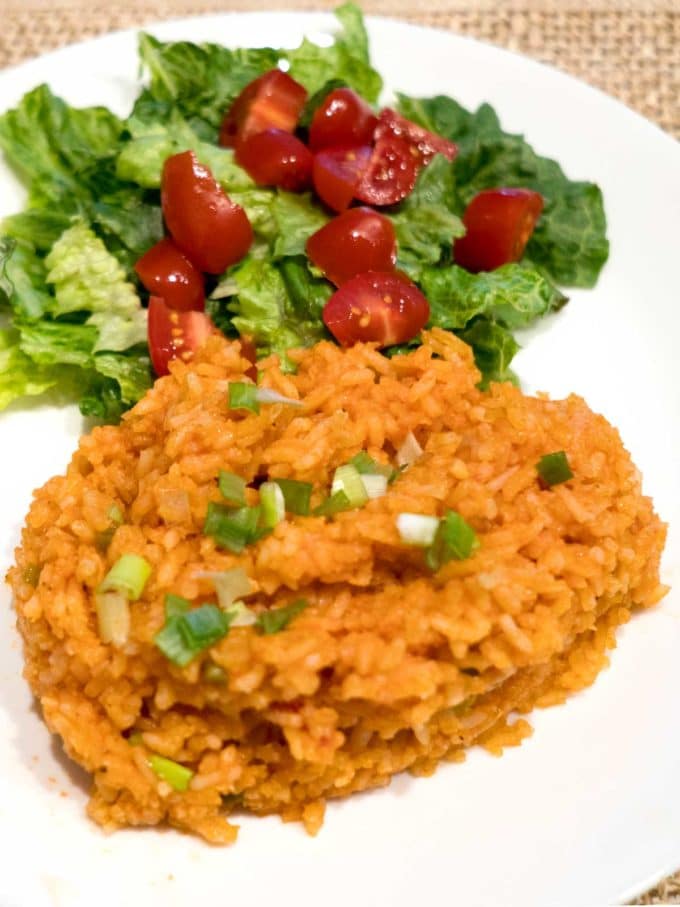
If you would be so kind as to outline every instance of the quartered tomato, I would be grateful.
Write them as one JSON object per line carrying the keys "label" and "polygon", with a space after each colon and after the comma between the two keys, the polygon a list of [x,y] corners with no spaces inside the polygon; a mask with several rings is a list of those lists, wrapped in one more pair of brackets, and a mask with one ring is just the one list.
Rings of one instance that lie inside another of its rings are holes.
{"label": "quartered tomato", "polygon": [[369,105],[356,93],[349,88],[341,87],[330,92],[315,112],[309,130],[309,145],[313,152],[328,147],[366,145],[371,143],[378,120]]}
{"label": "quartered tomato", "polygon": [[177,311],[204,310],[204,279],[202,274],[178,248],[170,238],[164,238],[145,253],[136,263],[135,269],[143,285],[152,295],[162,297],[168,306]]}
{"label": "quartered tomato", "polygon": [[458,149],[456,144],[424,128],[409,120],[390,108],[386,108],[380,113],[374,135],[376,143],[382,138],[393,137],[407,141],[417,152],[421,164],[427,165],[435,154],[442,154],[450,161],[454,160]]}
{"label": "quartered tomato", "polygon": [[198,162],[193,152],[187,151],[170,157],[164,163],[161,186],[161,198],[163,214],[169,231],[176,244],[197,268],[211,274],[218,274],[245,256],[253,241],[253,231],[244,209],[231,201],[215,180],[209,170]]}
{"label": "quartered tomato", "polygon": [[313,182],[316,193],[329,207],[338,212],[347,210],[355,195],[355,191],[372,156],[372,149],[368,146],[357,146],[355,147],[339,147],[323,149],[314,156],[313,169]]}
{"label": "quartered tomato", "polygon": [[363,173],[354,193],[356,198],[371,205],[382,206],[396,204],[410,194],[414,187],[420,163],[418,152],[410,143],[401,138],[390,136],[383,136],[376,143],[367,166]]}
{"label": "quartered tomato", "polygon": [[454,242],[454,261],[471,272],[489,271],[520,259],[543,209],[543,197],[537,192],[520,188],[499,188],[482,191],[474,197],[467,207],[463,216],[466,234]]}
{"label": "quartered tomato", "polygon": [[391,221],[386,217],[368,208],[361,207],[351,209],[337,216],[308,239],[306,246],[307,253],[312,262],[323,271],[327,278],[338,287],[356,275],[369,271],[391,271],[395,265],[397,248],[395,231]]}
{"label": "quartered tomato", "polygon": [[195,352],[215,329],[209,318],[204,312],[192,311],[177,312],[169,308],[162,298],[153,296],[149,300],[148,315],[148,340],[151,359],[156,376],[168,375],[170,361],[178,358],[185,362],[191,361]]}
{"label": "quartered tomato", "polygon": [[307,93],[304,87],[287,74],[278,69],[273,69],[254,80],[246,86],[232,104],[221,126],[219,142],[223,147],[234,147],[250,136],[269,128],[276,128],[291,133],[295,130],[298,120],[307,98]]}
{"label": "quartered tomato", "polygon": [[409,341],[424,327],[429,318],[430,310],[427,300],[417,287],[409,279],[394,273],[370,272],[358,275],[342,285],[328,300],[323,311],[323,321],[329,330],[342,346],[350,346],[357,342],[375,342],[382,347]]}
{"label": "quartered tomato", "polygon": [[311,185],[313,158],[308,148],[295,136],[280,129],[270,128],[252,135],[238,145],[235,154],[236,161],[243,167],[258,185],[269,186],[278,186],[289,191],[301,191]]}

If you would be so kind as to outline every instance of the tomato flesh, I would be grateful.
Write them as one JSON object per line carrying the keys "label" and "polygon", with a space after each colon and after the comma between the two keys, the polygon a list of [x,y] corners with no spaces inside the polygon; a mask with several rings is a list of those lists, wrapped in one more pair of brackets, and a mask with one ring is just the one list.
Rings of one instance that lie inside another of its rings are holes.
{"label": "tomato flesh", "polygon": [[408,142],[402,138],[386,136],[377,140],[368,164],[355,190],[355,197],[359,200],[372,205],[381,206],[396,204],[410,194],[414,187],[420,163],[417,150]]}
{"label": "tomato flesh", "polygon": [[429,319],[430,309],[426,298],[412,282],[403,276],[393,273],[369,272],[354,277],[339,288],[328,300],[323,311],[323,321],[328,329],[342,346],[350,346],[357,342],[375,342],[381,347],[408,342],[423,328]]}
{"label": "tomato flesh", "polygon": [[162,297],[170,308],[178,311],[203,310],[205,303],[204,295],[205,291],[203,276],[180,250],[170,238],[164,238],[145,253],[136,263],[135,270],[144,286],[151,295]]}
{"label": "tomato flesh", "polygon": [[271,128],[250,136],[237,146],[235,156],[236,160],[249,174],[258,185],[267,186],[278,186],[291,192],[302,191],[311,185],[313,156],[307,147],[293,135],[280,129]]}
{"label": "tomato flesh", "polygon": [[369,105],[355,92],[348,88],[342,87],[330,92],[315,112],[309,130],[309,146],[314,152],[328,147],[366,145],[371,143],[378,120]]}
{"label": "tomato flesh", "polygon": [[220,131],[219,142],[223,147],[235,147],[250,136],[269,128],[276,128],[290,133],[294,131],[307,98],[307,93],[304,87],[287,74],[278,69],[273,69],[254,80],[246,86],[232,104],[222,123]]}
{"label": "tomato flesh", "polygon": [[338,287],[356,275],[369,271],[390,272],[395,266],[397,250],[396,235],[391,221],[386,217],[368,208],[361,207],[351,209],[337,216],[308,239],[306,246],[307,253],[312,262],[323,271],[326,277]]}
{"label": "tomato flesh", "polygon": [[543,209],[544,201],[540,194],[531,190],[519,188],[499,188],[482,191],[471,200],[463,216],[466,234],[454,242],[454,261],[471,272],[489,271],[508,263],[518,261],[521,257]]}
{"label": "tomato flesh", "polygon": [[427,165],[437,153],[444,155],[450,162],[454,159],[458,150],[457,145],[441,136],[431,132],[402,116],[391,108],[386,108],[380,113],[374,135],[376,143],[383,138],[391,137],[407,141],[416,151],[422,165]]}
{"label": "tomato flesh", "polygon": [[151,359],[155,373],[158,377],[169,374],[169,363],[177,358],[185,362],[190,362],[195,353],[215,329],[209,318],[204,312],[192,311],[176,311],[168,307],[162,298],[153,296],[149,300],[148,315],[148,340]]}
{"label": "tomato flesh", "polygon": [[209,170],[198,162],[193,152],[187,151],[170,157],[165,161],[161,184],[161,199],[163,214],[169,231],[177,246],[199,270],[212,274],[218,274],[245,256],[253,241],[253,231],[244,209],[231,201],[215,180]]}
{"label": "tomato flesh", "polygon": [[363,174],[372,156],[372,149],[368,146],[357,146],[355,147],[338,147],[323,149],[314,156],[313,167],[313,183],[315,191],[324,203],[337,212],[345,211],[351,203]]}

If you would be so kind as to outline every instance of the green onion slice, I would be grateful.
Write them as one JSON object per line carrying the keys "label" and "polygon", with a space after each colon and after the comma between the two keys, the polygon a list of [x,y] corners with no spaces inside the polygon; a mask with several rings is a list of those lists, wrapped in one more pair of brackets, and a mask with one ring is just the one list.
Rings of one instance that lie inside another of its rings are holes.
{"label": "green onion slice", "polygon": [[225,500],[230,504],[234,506],[242,506],[246,504],[246,499],[245,494],[246,484],[246,480],[235,474],[225,470],[220,470],[218,482],[220,492]]}
{"label": "green onion slice", "polygon": [[308,606],[308,602],[304,599],[299,599],[288,605],[261,613],[257,618],[257,625],[263,634],[268,635],[274,634],[279,632],[286,628],[291,621]]}
{"label": "green onion slice", "polygon": [[286,511],[296,514],[305,516],[309,514],[310,510],[310,503],[313,487],[311,483],[288,479],[275,479],[276,484],[280,487],[284,498],[285,507]]}
{"label": "green onion slice", "polygon": [[259,403],[257,397],[257,389],[256,385],[243,382],[230,382],[228,394],[229,409],[237,410],[241,409],[250,411],[254,413],[259,413]]}
{"label": "green onion slice", "polygon": [[461,515],[449,509],[440,522],[433,542],[426,552],[425,557],[427,565],[435,571],[448,562],[454,559],[459,560],[467,559],[479,546],[479,541],[474,531]]}
{"label": "green onion slice", "polygon": [[367,495],[370,500],[376,499],[385,495],[387,491],[388,479],[385,475],[373,474],[365,474],[360,476]]}
{"label": "green onion slice", "polygon": [[165,614],[166,620],[170,620],[175,617],[178,617],[190,610],[191,606],[191,602],[183,597],[173,594],[167,594],[165,598]]}
{"label": "green onion slice", "polygon": [[129,603],[125,594],[117,591],[99,591],[95,592],[95,604],[97,616],[99,637],[103,643],[109,643],[121,648],[128,640],[131,622]]}
{"label": "green onion slice", "polygon": [[223,611],[228,611],[237,600],[253,593],[253,586],[245,570],[241,566],[223,571],[203,571],[193,574],[196,579],[208,579],[212,582],[216,592],[219,604]]}
{"label": "green onion slice", "polygon": [[141,595],[151,572],[151,565],[142,557],[132,554],[125,554],[115,563],[97,589],[97,593],[116,592],[123,594],[129,601],[136,601]]}
{"label": "green onion slice", "polygon": [[422,547],[427,547],[433,544],[440,522],[437,517],[422,514],[402,513],[397,516],[396,525],[401,539],[405,544]]}
{"label": "green onion slice", "polygon": [[214,604],[205,604],[195,609],[181,612],[168,617],[166,599],[166,622],[162,629],[155,635],[154,642],[167,658],[178,666],[183,667],[190,663],[199,653],[213,645],[225,636],[233,618]]}
{"label": "green onion slice", "polygon": [[343,491],[338,491],[315,508],[313,512],[315,516],[330,516],[334,514],[352,509],[348,495]]}
{"label": "green onion slice", "polygon": [[558,451],[543,456],[536,465],[536,468],[540,478],[545,485],[549,487],[565,482],[572,478],[574,474],[571,469],[565,451]]}
{"label": "green onion slice", "polygon": [[230,627],[240,627],[251,626],[257,623],[257,615],[241,601],[235,601],[229,612],[231,620]]}
{"label": "green onion slice", "polygon": [[235,553],[240,553],[248,545],[258,540],[270,530],[263,528],[259,528],[260,512],[260,506],[233,509],[214,502],[210,502],[208,508],[203,530],[205,534],[213,537],[218,545]]}
{"label": "green onion slice", "polygon": [[263,525],[268,528],[272,528],[285,518],[285,501],[282,489],[277,482],[264,482],[259,489],[261,514],[261,521]]}
{"label": "green onion slice", "polygon": [[162,780],[166,782],[176,791],[182,792],[187,790],[190,782],[195,773],[190,769],[172,760],[166,758],[157,754],[153,754],[148,757],[148,764],[156,775]]}
{"label": "green onion slice", "polygon": [[369,498],[362,480],[361,476],[355,466],[351,464],[347,464],[336,468],[331,487],[331,494],[333,495],[341,491],[345,493],[348,499],[351,508],[356,508],[364,505]]}
{"label": "green onion slice", "polygon": [[395,472],[392,466],[380,463],[374,459],[365,451],[361,451],[349,460],[349,464],[354,466],[361,475],[380,475],[384,476],[389,480]]}

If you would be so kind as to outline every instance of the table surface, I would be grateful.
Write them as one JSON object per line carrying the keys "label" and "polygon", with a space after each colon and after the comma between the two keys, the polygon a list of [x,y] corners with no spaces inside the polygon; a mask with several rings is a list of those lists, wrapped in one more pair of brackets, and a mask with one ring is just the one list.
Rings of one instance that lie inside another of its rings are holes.
{"label": "table surface", "polygon": [[[421,24],[444,28],[511,49],[562,69],[616,97],[676,137],[680,139],[680,0],[429,0],[426,10],[418,0],[364,0],[361,5],[368,14],[390,16]],[[225,10],[224,0],[127,0],[109,5],[99,0],[0,0],[0,69],[55,48],[117,29],[133,27],[164,19]],[[228,11],[271,9],[331,9],[337,3],[320,0],[230,0]],[[636,902],[646,904],[680,904],[680,871]]]}

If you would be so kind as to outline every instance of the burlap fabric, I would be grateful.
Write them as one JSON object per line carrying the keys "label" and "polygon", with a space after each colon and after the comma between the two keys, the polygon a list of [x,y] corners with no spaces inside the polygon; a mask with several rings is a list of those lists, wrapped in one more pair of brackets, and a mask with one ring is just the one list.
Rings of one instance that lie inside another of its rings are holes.
{"label": "burlap fabric", "polygon": [[[362,4],[367,13],[390,16],[475,37],[514,50],[558,67],[613,95],[680,139],[680,0],[469,0],[366,0]],[[55,48],[114,30],[142,25],[159,20],[209,12],[266,9],[327,9],[337,5],[331,0],[295,0],[291,4],[277,0],[233,0],[229,4],[219,0],[131,0],[113,4],[84,0],[0,0],[0,69]],[[666,880],[637,902],[646,904],[680,904],[680,873]],[[678,861],[680,865],[680,845],[678,841]]]}

